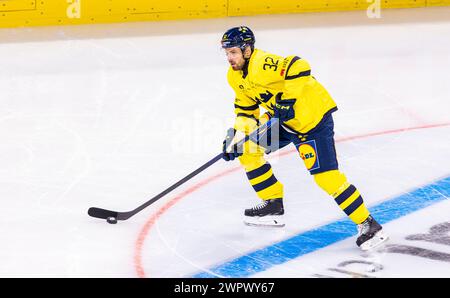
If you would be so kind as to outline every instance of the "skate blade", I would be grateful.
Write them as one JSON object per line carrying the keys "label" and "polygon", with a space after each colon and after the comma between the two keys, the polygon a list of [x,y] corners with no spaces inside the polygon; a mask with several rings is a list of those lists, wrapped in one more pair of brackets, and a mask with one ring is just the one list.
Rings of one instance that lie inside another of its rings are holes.
{"label": "skate blade", "polygon": [[286,226],[281,216],[266,216],[262,217],[245,217],[244,219],[244,223],[249,226],[271,227],[282,227]]}
{"label": "skate blade", "polygon": [[364,251],[366,251],[373,250],[373,249],[381,247],[388,239],[389,241],[389,238],[382,230],[375,234],[373,238],[361,244],[360,248]]}

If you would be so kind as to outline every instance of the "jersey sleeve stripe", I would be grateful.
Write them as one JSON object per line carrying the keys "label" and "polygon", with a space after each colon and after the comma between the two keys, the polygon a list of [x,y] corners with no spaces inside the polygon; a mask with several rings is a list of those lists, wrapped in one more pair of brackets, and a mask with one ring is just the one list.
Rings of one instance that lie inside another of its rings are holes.
{"label": "jersey sleeve stripe", "polygon": [[244,113],[239,113],[235,116],[240,117],[244,117],[252,119],[258,122],[258,120],[255,116],[246,114]]}
{"label": "jersey sleeve stripe", "polygon": [[288,66],[286,70],[286,77],[287,75],[288,74],[291,67],[296,61],[301,59],[300,57],[296,56],[291,60],[291,61]]}
{"label": "jersey sleeve stripe", "polygon": [[257,104],[250,106],[242,106],[235,104],[234,107],[245,111],[250,111],[257,110],[259,107],[259,105]]}
{"label": "jersey sleeve stripe", "polygon": [[296,75],[286,76],[285,80],[290,80],[295,79],[300,77],[309,76],[310,76],[311,72],[311,70],[307,70],[307,71],[300,72],[300,73]]}

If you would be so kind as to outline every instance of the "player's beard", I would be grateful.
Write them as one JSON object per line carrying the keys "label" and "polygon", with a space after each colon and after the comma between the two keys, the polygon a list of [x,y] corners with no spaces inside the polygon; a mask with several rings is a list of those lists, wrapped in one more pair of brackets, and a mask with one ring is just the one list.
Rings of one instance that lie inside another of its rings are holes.
{"label": "player's beard", "polygon": [[234,71],[238,71],[242,70],[245,63],[245,61],[241,64],[237,64],[239,63],[232,64],[230,63],[231,66]]}

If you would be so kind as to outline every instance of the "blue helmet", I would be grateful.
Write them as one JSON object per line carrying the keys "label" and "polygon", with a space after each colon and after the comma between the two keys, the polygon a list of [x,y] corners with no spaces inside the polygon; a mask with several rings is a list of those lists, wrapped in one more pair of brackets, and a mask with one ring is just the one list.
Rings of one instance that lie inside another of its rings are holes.
{"label": "blue helmet", "polygon": [[222,37],[221,42],[222,48],[239,47],[243,52],[246,46],[250,46],[252,50],[254,49],[255,37],[251,29],[245,26],[241,26],[237,27],[234,27],[226,31]]}

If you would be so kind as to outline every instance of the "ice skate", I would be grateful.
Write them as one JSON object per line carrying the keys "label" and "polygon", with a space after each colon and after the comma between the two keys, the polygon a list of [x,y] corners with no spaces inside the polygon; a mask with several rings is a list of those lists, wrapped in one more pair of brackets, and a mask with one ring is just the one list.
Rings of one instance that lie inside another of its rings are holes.
{"label": "ice skate", "polygon": [[282,199],[271,199],[269,200],[265,200],[261,203],[257,205],[252,208],[245,210],[245,214],[244,223],[251,226],[264,226],[283,227],[285,224],[283,218],[284,211]]}
{"label": "ice skate", "polygon": [[367,251],[379,246],[390,238],[382,231],[382,226],[370,215],[365,221],[357,226],[358,230],[358,237],[356,243],[363,251]]}

